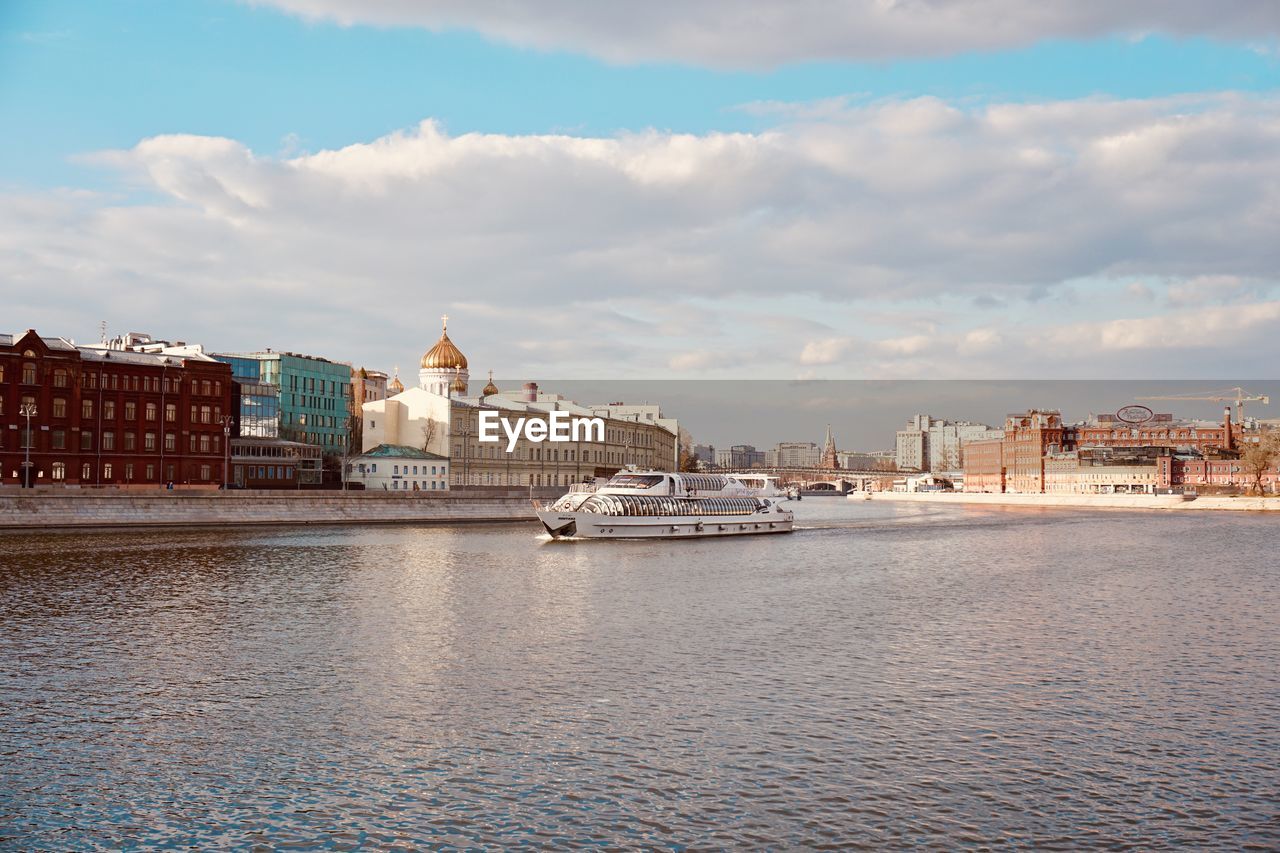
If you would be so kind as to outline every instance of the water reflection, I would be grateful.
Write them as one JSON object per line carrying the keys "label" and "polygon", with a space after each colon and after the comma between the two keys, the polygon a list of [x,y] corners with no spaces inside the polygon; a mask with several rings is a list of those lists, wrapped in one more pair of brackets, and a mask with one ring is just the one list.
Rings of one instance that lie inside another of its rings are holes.
{"label": "water reflection", "polygon": [[1280,844],[1274,806],[1280,785],[1280,614],[1271,519],[1255,516],[1209,517],[886,505],[806,499],[795,535],[701,542],[542,543],[532,527],[376,528],[7,536],[0,540],[0,729],[0,843],[19,849],[175,845],[490,846],[571,844],[777,846],[1013,843],[1028,846]]}

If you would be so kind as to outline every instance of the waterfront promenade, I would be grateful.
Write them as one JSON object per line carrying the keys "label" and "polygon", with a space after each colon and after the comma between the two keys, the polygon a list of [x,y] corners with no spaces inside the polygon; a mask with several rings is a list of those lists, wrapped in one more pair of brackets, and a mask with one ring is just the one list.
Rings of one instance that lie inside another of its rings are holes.
{"label": "waterfront promenade", "polygon": [[68,489],[0,490],[0,530],[269,525],[492,522],[536,521],[530,497],[545,497],[542,490],[517,489],[480,491],[397,493],[378,491],[113,491]]}
{"label": "waterfront promenade", "polygon": [[968,504],[992,506],[1105,509],[1138,509],[1184,511],[1280,511],[1280,497],[1234,496],[1201,496],[1188,500],[1179,495],[1111,494],[1011,494],[950,492],[887,492],[854,493],[854,501],[870,493],[872,500],[930,504]]}

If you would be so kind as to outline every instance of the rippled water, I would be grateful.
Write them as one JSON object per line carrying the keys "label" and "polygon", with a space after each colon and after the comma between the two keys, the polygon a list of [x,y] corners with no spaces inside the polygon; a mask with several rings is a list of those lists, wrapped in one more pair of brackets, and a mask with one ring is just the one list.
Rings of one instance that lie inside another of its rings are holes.
{"label": "rippled water", "polygon": [[0,536],[0,845],[23,850],[173,846],[360,847],[567,845],[796,847],[1014,844],[1041,847],[1181,845],[1274,848],[1280,845],[1280,616],[1277,520],[1260,516],[940,508],[806,499],[797,534],[704,542],[547,542],[526,526]]}

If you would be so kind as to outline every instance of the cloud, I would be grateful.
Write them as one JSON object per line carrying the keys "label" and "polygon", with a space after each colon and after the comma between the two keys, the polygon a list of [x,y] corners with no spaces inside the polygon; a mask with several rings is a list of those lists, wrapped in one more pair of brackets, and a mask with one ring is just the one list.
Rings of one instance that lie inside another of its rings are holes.
{"label": "cloud", "polygon": [[1253,333],[1263,332],[1273,334],[1280,329],[1280,302],[1273,301],[1241,306],[1227,306],[1155,317],[1117,319],[1066,326],[1052,331],[1046,338],[1051,345],[1070,346],[1081,350],[1106,353],[1176,349],[1225,349],[1242,346]]}
{"label": "cloud", "polygon": [[1200,35],[1244,40],[1260,50],[1280,32],[1280,10],[1272,0],[1125,0],[1078,0],[1068,3],[1047,3],[1040,0],[830,0],[656,0],[646,3],[603,0],[586,4],[575,0],[513,0],[499,4],[446,0],[251,0],[312,19],[382,26],[415,26],[437,31],[461,29],[475,31],[500,41],[541,49],[585,52],[613,62],[669,61],[727,67],[756,67],[823,59],[883,60],[908,56],[933,56],[1021,47],[1046,39],[1087,38],[1115,34],[1137,37],[1156,31],[1182,37]]}
{"label": "cloud", "polygon": [[[164,135],[92,159],[122,176],[119,194],[61,192],[0,196],[0,280],[8,316],[25,316],[51,333],[96,329],[98,319],[225,348],[274,346],[405,365],[433,339],[441,312],[455,314],[457,334],[513,361],[493,366],[525,373],[661,375],[703,370],[793,376],[799,367],[868,373],[1075,365],[1083,362],[1028,359],[1014,326],[1041,329],[1056,345],[1069,346],[1073,336],[1132,358],[1160,344],[1160,318],[1196,299],[1244,312],[1270,292],[1280,260],[1274,222],[1280,206],[1280,99],[1215,97],[1002,104],[971,110],[930,98],[865,104],[751,133],[674,134],[655,131],[614,136],[447,134],[434,122],[367,142],[292,156],[260,154],[229,138]],[[1119,313],[1118,305],[1148,313],[1104,333],[1091,323]],[[1214,347],[1189,319],[1183,342]],[[1130,284],[1140,277],[1157,298],[1135,301]],[[972,306],[997,305],[1005,317],[996,333],[992,312]],[[708,352],[733,352],[730,360],[708,361]]]}

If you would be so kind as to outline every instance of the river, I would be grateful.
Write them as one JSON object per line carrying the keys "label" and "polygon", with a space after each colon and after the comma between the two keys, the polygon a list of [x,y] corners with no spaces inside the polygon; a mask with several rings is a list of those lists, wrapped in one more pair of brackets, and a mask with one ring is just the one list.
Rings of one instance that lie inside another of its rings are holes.
{"label": "river", "polygon": [[15,849],[326,846],[330,849],[513,846],[809,847],[1008,844],[1039,847],[1280,846],[1280,573],[1276,519],[1260,515],[942,507],[807,498],[798,505],[797,533],[710,541],[551,542],[530,525],[212,530],[0,535],[0,846]]}

